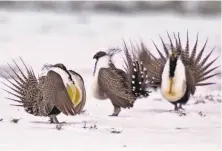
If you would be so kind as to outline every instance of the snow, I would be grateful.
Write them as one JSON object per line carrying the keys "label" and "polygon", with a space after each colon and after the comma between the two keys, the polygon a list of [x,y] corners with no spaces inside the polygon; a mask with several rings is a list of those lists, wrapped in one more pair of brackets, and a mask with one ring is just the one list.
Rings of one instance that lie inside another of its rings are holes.
{"label": "snow", "polygon": [[[94,62],[92,58],[95,53],[100,50],[105,50],[110,47],[122,47],[122,39],[139,42],[140,38],[144,40],[150,49],[154,49],[151,38],[160,46],[159,34],[165,39],[167,39],[166,30],[170,33],[175,32],[180,32],[182,42],[186,39],[186,30],[189,30],[190,40],[195,40],[197,32],[199,32],[200,47],[209,36],[206,52],[209,52],[216,45],[215,52],[213,58],[221,53],[220,36],[220,28],[221,26],[220,17],[211,18],[209,17],[202,18],[197,16],[192,18],[188,17],[178,16],[174,14],[158,15],[152,14],[135,16],[86,14],[88,13],[76,14],[62,14],[46,13],[24,12],[8,12],[2,11],[0,14],[0,49],[2,53],[0,56],[0,65],[4,67],[8,63],[12,64],[12,57],[20,64],[18,57],[21,56],[27,64],[32,66],[36,74],[39,73],[44,63],[63,63],[70,69],[75,70],[81,74],[85,80],[87,92],[87,102],[84,114],[71,117],[60,114],[57,120],[68,122],[63,125],[61,130],[57,130],[55,124],[48,124],[48,118],[42,117],[35,117],[26,113],[22,108],[10,106],[12,102],[4,98],[10,95],[1,90],[0,93],[0,117],[4,120],[0,122],[0,150],[80,150],[78,151],[91,150],[101,151],[108,150],[125,150],[129,151],[136,150],[146,150],[155,151],[159,150],[184,151],[190,150],[213,151],[221,150],[221,110],[220,77],[215,78],[219,84],[199,89],[197,89],[197,93],[191,99],[185,107],[187,111],[187,116],[179,116],[175,113],[170,112],[174,107],[162,98],[159,91],[151,93],[150,97],[138,100],[133,109],[122,110],[119,117],[109,117],[113,110],[112,106],[109,100],[100,101],[93,98],[90,93]],[[116,64],[121,67],[120,60],[120,56],[116,55]],[[195,103],[198,99],[198,95],[205,103]],[[10,121],[14,118],[20,119],[17,124]],[[206,96],[211,94],[213,98],[208,100]],[[205,116],[200,116],[199,111],[207,115]],[[214,64],[220,64],[220,59]],[[6,88],[1,83],[0,88]]]}

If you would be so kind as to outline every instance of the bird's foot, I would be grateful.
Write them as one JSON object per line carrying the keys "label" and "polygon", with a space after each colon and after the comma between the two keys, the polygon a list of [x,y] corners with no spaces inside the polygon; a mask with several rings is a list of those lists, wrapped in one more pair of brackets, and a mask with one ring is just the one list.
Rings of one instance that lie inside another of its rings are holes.
{"label": "bird's foot", "polygon": [[59,124],[67,124],[67,122],[59,122]]}
{"label": "bird's foot", "polygon": [[176,113],[180,116],[186,116],[187,115],[184,109],[177,108],[179,109],[175,110],[175,114]]}
{"label": "bird's foot", "polygon": [[181,103],[178,108],[177,104],[175,104],[174,112],[178,114],[180,116],[186,116],[186,113],[184,107],[183,109]]}
{"label": "bird's foot", "polygon": [[51,124],[55,123],[54,122],[52,117],[50,117],[49,122]]}
{"label": "bird's foot", "polygon": [[110,115],[107,116],[118,116],[118,114],[114,113]]}
{"label": "bird's foot", "polygon": [[144,91],[144,94],[143,95],[145,98],[149,96],[149,93],[153,92],[151,91]]}
{"label": "bird's foot", "polygon": [[60,123],[57,118],[57,117],[53,115],[49,117],[51,118],[49,120],[50,124],[60,124]]}
{"label": "bird's foot", "polygon": [[114,107],[114,110],[112,114],[108,116],[118,116],[121,110],[121,108],[119,107]]}
{"label": "bird's foot", "polygon": [[182,106],[183,105],[179,105],[178,109],[186,111],[185,110]]}

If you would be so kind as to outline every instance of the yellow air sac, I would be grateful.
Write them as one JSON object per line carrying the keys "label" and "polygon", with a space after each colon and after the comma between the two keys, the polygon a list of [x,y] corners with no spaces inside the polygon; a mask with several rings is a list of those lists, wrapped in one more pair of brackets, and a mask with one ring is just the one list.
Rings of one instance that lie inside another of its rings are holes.
{"label": "yellow air sac", "polygon": [[68,84],[66,88],[69,96],[75,107],[76,106],[80,103],[81,100],[80,99],[80,92],[78,88],[73,84],[69,85]]}

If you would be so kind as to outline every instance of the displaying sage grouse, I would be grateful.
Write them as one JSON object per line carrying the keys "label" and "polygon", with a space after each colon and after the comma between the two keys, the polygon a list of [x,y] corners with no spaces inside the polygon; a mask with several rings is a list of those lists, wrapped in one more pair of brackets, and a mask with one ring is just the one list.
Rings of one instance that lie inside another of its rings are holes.
{"label": "displaying sage grouse", "polygon": [[119,49],[111,49],[107,52],[101,51],[97,52],[92,59],[96,59],[94,71],[94,76],[92,88],[92,92],[94,97],[101,100],[106,99],[110,99],[114,107],[114,112],[111,116],[118,116],[122,108],[129,108],[133,107],[135,100],[140,97],[146,97],[150,94],[145,89],[148,83],[146,82],[145,77],[147,72],[141,63],[134,59],[133,59],[128,50],[128,49],[125,43],[125,52],[126,60],[125,58],[126,67],[125,65],[126,72],[118,68],[113,64],[112,60],[112,56],[116,53],[122,51]]}
{"label": "displaying sage grouse", "polygon": [[4,90],[7,92],[17,98],[6,98],[20,103],[19,105],[13,105],[16,106],[21,106],[25,108],[25,111],[35,116],[46,116],[50,117],[50,123],[59,123],[56,116],[62,112],[66,115],[74,115],[79,114],[82,110],[85,104],[86,100],[86,94],[85,89],[84,82],[81,76],[77,73],[71,70],[67,70],[65,66],[62,64],[48,65],[44,66],[41,76],[37,79],[31,67],[29,68],[27,67],[21,58],[20,58],[23,64],[26,69],[26,75],[17,64],[17,63],[13,60],[20,74],[15,71],[9,64],[9,66],[14,74],[15,77],[7,71],[5,70],[9,75],[12,79],[11,81],[5,78],[12,86],[4,84],[13,91]]}
{"label": "displaying sage grouse", "polygon": [[161,88],[161,92],[164,98],[175,106],[175,110],[182,109],[182,105],[186,104],[191,96],[189,95],[194,95],[197,86],[205,86],[215,84],[211,82],[204,82],[209,79],[221,73],[211,73],[220,66],[210,68],[212,64],[216,61],[217,58],[209,62],[208,61],[213,51],[213,49],[205,58],[203,55],[207,42],[207,40],[199,52],[197,54],[198,34],[193,48],[190,53],[188,33],[187,34],[187,39],[185,48],[182,48],[182,46],[179,34],[174,36],[175,41],[174,45],[168,33],[167,34],[169,39],[170,45],[168,48],[161,37],[160,38],[162,42],[163,48],[165,52],[165,55],[161,52],[154,42],[153,42],[160,57],[158,58],[153,55],[152,52],[147,49],[143,43],[142,48],[139,54],[143,61],[145,66],[147,67],[149,80],[151,82],[149,86],[154,87]]}

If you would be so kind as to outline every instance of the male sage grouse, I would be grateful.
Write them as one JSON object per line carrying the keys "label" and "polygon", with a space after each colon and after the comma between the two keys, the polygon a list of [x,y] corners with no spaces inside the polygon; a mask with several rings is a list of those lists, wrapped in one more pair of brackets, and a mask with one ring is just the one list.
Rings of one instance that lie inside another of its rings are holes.
{"label": "male sage grouse", "polygon": [[15,77],[9,72],[5,70],[13,80],[11,81],[5,78],[12,86],[5,84],[8,88],[10,88],[13,92],[6,90],[5,91],[17,98],[6,98],[20,103],[22,104],[13,106],[21,106],[25,108],[25,111],[35,116],[46,116],[50,117],[50,123],[59,123],[56,116],[62,112],[66,115],[74,115],[79,114],[82,110],[85,104],[86,100],[86,94],[85,89],[84,82],[81,76],[77,73],[71,70],[67,70],[65,66],[62,64],[49,65],[45,65],[43,69],[42,75],[37,79],[31,67],[29,68],[27,67],[21,58],[20,58],[23,64],[26,69],[26,75],[17,64],[14,60],[13,60],[20,74],[15,71],[9,64],[9,66],[14,74]]}
{"label": "male sage grouse", "polygon": [[126,66],[125,65],[126,72],[118,68],[113,64],[112,60],[112,56],[116,53],[122,51],[119,49],[111,49],[107,52],[101,51],[97,52],[92,59],[96,59],[94,71],[93,83],[92,88],[92,92],[94,97],[101,100],[106,99],[110,99],[114,107],[114,112],[111,116],[118,116],[122,108],[129,108],[133,107],[135,100],[140,97],[146,97],[150,94],[145,89],[148,83],[146,82],[145,77],[147,72],[141,63],[131,56],[125,43],[125,56],[126,56],[125,60]]}
{"label": "male sage grouse", "polygon": [[198,34],[194,46],[190,53],[188,33],[187,31],[187,39],[185,48],[182,48],[182,46],[179,34],[174,36],[175,41],[174,45],[168,33],[167,34],[169,39],[170,45],[168,48],[161,37],[160,38],[165,52],[165,56],[161,52],[154,42],[153,42],[160,57],[160,58],[155,57],[142,43],[142,48],[139,54],[140,55],[145,66],[147,67],[149,80],[151,82],[149,86],[158,88],[159,87],[161,88],[161,92],[164,98],[175,106],[175,111],[181,111],[183,105],[187,103],[191,94],[194,95],[197,86],[204,86],[213,84],[215,83],[204,82],[204,81],[221,73],[217,73],[211,74],[211,73],[220,66],[209,68],[215,62],[217,58],[207,63],[214,49],[210,51],[210,53],[204,57],[202,56],[206,46],[207,40],[204,45],[198,53],[197,52],[198,38]]}

